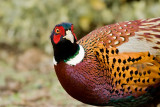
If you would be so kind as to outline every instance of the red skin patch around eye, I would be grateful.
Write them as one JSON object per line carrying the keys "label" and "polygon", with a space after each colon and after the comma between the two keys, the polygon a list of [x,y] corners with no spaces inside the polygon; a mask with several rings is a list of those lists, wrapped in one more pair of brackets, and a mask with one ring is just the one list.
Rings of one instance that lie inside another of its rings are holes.
{"label": "red skin patch around eye", "polygon": [[[61,36],[64,36],[65,35],[65,31],[63,27],[61,26],[57,26],[55,29],[55,35],[53,35],[53,40],[56,45],[60,40]],[[59,29],[59,33],[56,34],[56,29]]]}

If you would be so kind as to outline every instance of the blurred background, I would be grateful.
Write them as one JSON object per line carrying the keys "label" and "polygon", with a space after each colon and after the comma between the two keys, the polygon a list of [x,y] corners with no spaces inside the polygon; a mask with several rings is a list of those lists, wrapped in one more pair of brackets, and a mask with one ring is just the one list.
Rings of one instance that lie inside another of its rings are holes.
{"label": "blurred background", "polygon": [[81,103],[78,101],[70,97],[63,89],[59,83],[54,71],[52,61],[52,54],[53,52],[49,37],[54,26],[59,23],[64,22],[70,22],[74,24],[75,32],[78,38],[79,39],[84,36],[91,31],[101,26],[118,22],[132,20],[148,18],[156,17],[160,17],[160,0],[0,0],[0,107],[73,107],[77,106],[81,107],[85,106],[89,106]]}

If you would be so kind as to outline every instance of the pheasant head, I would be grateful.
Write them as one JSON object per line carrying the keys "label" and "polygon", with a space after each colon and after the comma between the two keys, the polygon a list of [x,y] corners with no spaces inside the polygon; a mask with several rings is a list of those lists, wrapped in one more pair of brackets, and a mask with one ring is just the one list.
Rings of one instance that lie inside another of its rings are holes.
{"label": "pheasant head", "polygon": [[[72,59],[79,53],[80,47],[76,42],[77,40],[76,36],[73,30],[74,30],[73,25],[74,24],[68,23],[62,23],[57,25],[56,25],[52,32],[51,37],[50,35],[52,46],[53,44],[54,54],[54,59],[53,57],[54,64],[61,62],[59,61],[64,61],[70,63],[68,62]],[[77,63],[75,62],[71,61],[74,63]]]}

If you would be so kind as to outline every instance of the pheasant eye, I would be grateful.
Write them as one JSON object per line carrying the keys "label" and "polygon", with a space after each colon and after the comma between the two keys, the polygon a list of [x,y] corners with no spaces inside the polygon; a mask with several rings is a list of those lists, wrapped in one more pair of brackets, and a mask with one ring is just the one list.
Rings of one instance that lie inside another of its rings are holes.
{"label": "pheasant eye", "polygon": [[60,30],[58,29],[55,30],[56,33],[60,33]]}

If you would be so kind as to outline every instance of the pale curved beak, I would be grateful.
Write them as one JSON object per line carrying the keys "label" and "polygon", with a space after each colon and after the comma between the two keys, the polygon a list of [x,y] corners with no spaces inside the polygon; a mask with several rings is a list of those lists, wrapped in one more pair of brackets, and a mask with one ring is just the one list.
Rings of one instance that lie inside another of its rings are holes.
{"label": "pale curved beak", "polygon": [[70,41],[72,42],[70,43],[74,43],[74,37],[71,31],[69,30],[66,31],[66,36],[62,37],[64,38]]}

